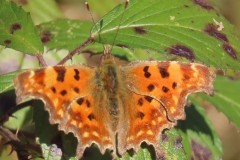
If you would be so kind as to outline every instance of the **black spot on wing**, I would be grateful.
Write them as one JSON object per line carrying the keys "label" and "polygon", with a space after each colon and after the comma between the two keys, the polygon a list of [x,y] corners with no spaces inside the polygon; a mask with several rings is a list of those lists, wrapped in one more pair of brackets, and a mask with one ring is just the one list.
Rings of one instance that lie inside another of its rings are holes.
{"label": "black spot on wing", "polygon": [[55,93],[56,93],[56,88],[55,87],[51,87],[52,92]]}
{"label": "black spot on wing", "polygon": [[160,67],[159,66],[159,71],[161,75],[162,78],[168,78],[169,76],[169,74],[166,68]]}
{"label": "black spot on wing", "polygon": [[86,100],[86,104],[88,108],[91,106],[90,102],[88,101],[90,100]]}
{"label": "black spot on wing", "polygon": [[80,78],[80,74],[79,70],[75,69],[74,68],[75,76],[74,74],[74,79],[78,81]]}
{"label": "black spot on wing", "polygon": [[191,61],[194,61],[195,57],[195,56],[192,50],[189,48],[183,45],[174,45],[172,46],[167,49],[168,53],[174,55],[178,56],[183,57]]}
{"label": "black spot on wing", "polygon": [[150,104],[151,102],[153,99],[153,98],[149,96],[146,96],[144,97]]}
{"label": "black spot on wing", "polygon": [[149,90],[150,92],[154,90],[155,88],[156,87],[152,84],[149,84],[147,88],[148,88],[148,92]]}
{"label": "black spot on wing", "polygon": [[145,115],[143,112],[137,112],[137,118],[143,119]]}
{"label": "black spot on wing", "polygon": [[88,119],[91,121],[96,118],[95,117],[93,114],[93,113],[92,113],[88,115]]}
{"label": "black spot on wing", "polygon": [[67,91],[65,90],[63,90],[59,93],[63,96],[65,96],[67,93]]}
{"label": "black spot on wing", "polygon": [[73,88],[74,92],[79,93],[79,91],[80,91],[78,87],[75,87]]}
{"label": "black spot on wing", "polygon": [[152,75],[150,74],[152,73],[148,72],[149,68],[149,66],[145,66],[143,69],[144,73],[144,75],[147,79],[148,78]]}
{"label": "black spot on wing", "polygon": [[57,75],[57,81],[62,82],[64,82],[65,75],[66,71],[65,67],[55,66],[54,69],[56,71]]}
{"label": "black spot on wing", "polygon": [[163,92],[166,93],[170,90],[165,86],[163,86],[162,89]]}
{"label": "black spot on wing", "polygon": [[142,106],[143,104],[143,99],[141,98],[139,98],[138,103],[138,105]]}
{"label": "black spot on wing", "polygon": [[84,100],[84,98],[79,98],[77,101],[78,104],[81,105],[83,104]]}
{"label": "black spot on wing", "polygon": [[177,83],[175,82],[172,83],[172,87],[174,90],[177,86]]}

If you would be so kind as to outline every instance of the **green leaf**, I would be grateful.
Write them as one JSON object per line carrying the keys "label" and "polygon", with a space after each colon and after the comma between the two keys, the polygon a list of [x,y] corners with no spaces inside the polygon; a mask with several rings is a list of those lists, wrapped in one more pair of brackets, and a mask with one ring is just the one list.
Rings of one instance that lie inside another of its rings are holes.
{"label": "green leaf", "polygon": [[212,125],[210,121],[206,116],[206,114],[203,109],[197,103],[193,101],[194,105],[190,107],[186,108],[186,119],[185,121],[181,121],[179,122],[177,127],[180,134],[183,139],[183,143],[184,149],[186,153],[187,159],[221,159],[222,155],[223,155],[222,150],[221,142]]}
{"label": "green leaf", "polygon": [[7,2],[6,0],[0,0],[0,44],[19,51],[24,52],[31,54],[43,53],[43,47],[39,37],[32,21],[29,14],[25,12],[22,8],[11,2]]}
{"label": "green leaf", "polygon": [[65,49],[72,50],[79,46],[82,42],[88,38],[90,34],[90,30],[92,26],[92,23],[88,22],[82,22],[78,20],[74,20],[60,19],[61,20],[57,20],[46,23],[41,24],[38,28],[43,42],[49,49]]}
{"label": "green leaf", "polygon": [[[141,49],[135,49],[133,50],[128,48],[116,46],[111,46],[113,47],[111,51],[112,55],[114,55],[114,56],[124,60],[133,61],[146,60],[155,59],[162,60],[166,60],[167,58],[165,55],[157,53],[156,51],[149,51]],[[92,55],[99,54],[103,53],[103,45],[98,43],[94,43],[86,47],[82,52],[85,53],[91,53]]]}
{"label": "green leaf", "polygon": [[43,110],[43,103],[39,102],[33,104],[33,120],[35,123],[35,128],[36,136],[39,137],[39,143],[44,144],[51,145],[51,140],[56,136],[58,131],[57,129],[57,125],[51,125],[49,122],[49,116],[47,112]]}
{"label": "green leaf", "polygon": [[0,94],[4,92],[6,92],[13,89],[13,80],[19,72],[20,71],[16,71],[16,72],[7,73],[7,74],[0,75]]}
{"label": "green leaf", "polygon": [[[160,147],[164,153],[161,158],[163,159],[179,160],[185,160],[186,158],[185,153],[182,146],[180,134],[174,129],[170,129],[172,130],[165,131],[163,135],[160,143]],[[137,153],[132,156],[131,157],[128,153],[126,154],[125,154],[123,158],[119,158],[122,160],[147,160],[156,159],[155,154],[155,149],[150,147],[150,146],[143,143],[141,146],[141,148]]]}
{"label": "green leaf", "polygon": [[63,13],[61,12],[60,11],[56,2],[57,1],[51,0],[36,0],[32,1],[30,0],[26,2],[28,3],[21,3],[21,0],[20,2],[25,11],[30,12],[31,14],[31,16],[35,24],[38,24],[60,18],[63,18]]}
{"label": "green leaf", "polygon": [[24,129],[25,128],[29,126],[32,122],[32,108],[28,107],[21,109],[14,113],[4,125],[5,126],[13,130],[19,130],[19,129],[23,131]]}
{"label": "green leaf", "polygon": [[[95,37],[96,41],[105,44],[113,44],[124,46],[131,48],[142,48],[160,51],[167,54],[182,56],[191,61],[195,61],[202,62],[208,65],[212,65],[223,69],[228,68],[240,71],[239,54],[240,50],[239,41],[233,26],[226,20],[217,14],[213,8],[195,4],[199,1],[185,0],[171,0],[167,1],[163,0],[131,0],[125,10],[124,5],[119,5],[96,23],[91,32],[91,36]],[[223,23],[224,29],[218,24]]]}
{"label": "green leaf", "polygon": [[[44,104],[39,101],[33,105],[34,110],[33,115],[33,120],[35,123],[35,131],[36,135],[39,139],[39,142],[41,146],[42,150],[44,150],[46,154],[45,157],[50,157],[54,155],[55,154],[60,155],[60,151],[61,152],[61,156],[67,159],[74,156],[76,151],[77,141],[73,134],[64,134],[63,131],[59,131],[58,128],[57,124],[53,125],[49,123],[49,114],[43,109],[43,105]],[[50,149],[52,145],[53,146],[60,143],[61,143],[61,151],[57,148],[55,146],[56,152],[51,153],[48,149]]]}
{"label": "green leaf", "polygon": [[182,144],[182,140],[181,136],[177,131],[176,129],[171,129],[165,132],[162,136],[161,148],[162,148],[166,155],[165,159],[174,160],[186,160],[186,157],[184,149]]}
{"label": "green leaf", "polygon": [[43,156],[44,160],[60,160],[61,158],[62,152],[61,154],[61,149],[60,149],[54,144],[49,146],[46,144],[41,144],[42,152],[43,152]]}
{"label": "green leaf", "polygon": [[92,13],[93,10],[93,12],[98,14],[99,16],[103,16],[105,14],[117,5],[120,1],[121,0],[114,0],[116,1],[110,0],[104,0],[100,2],[102,3],[97,2],[96,4],[96,0],[88,0],[89,5]]}
{"label": "green leaf", "polygon": [[[38,28],[44,43],[49,49],[63,49],[72,50],[78,46],[85,40],[89,37],[90,33],[90,30],[92,26],[92,23],[88,22],[82,22],[77,20],[73,20],[59,19],[61,20],[57,20],[41,24]],[[112,53],[114,56],[130,61],[142,60],[146,60],[150,58],[153,59],[166,59],[166,57],[163,58],[164,55],[153,51],[150,52],[138,49],[132,50],[123,46],[122,47],[114,46],[113,45]],[[94,43],[84,48],[82,52],[84,53],[88,53],[95,54],[103,53],[103,45],[98,43]]]}
{"label": "green leaf", "polygon": [[222,112],[228,117],[230,121],[234,122],[234,124],[238,127],[240,127],[240,97],[239,93],[240,89],[240,81],[227,78],[227,77],[218,76],[215,81],[214,84],[215,92],[213,97],[202,95],[205,100],[207,100],[213,104],[218,110]]}

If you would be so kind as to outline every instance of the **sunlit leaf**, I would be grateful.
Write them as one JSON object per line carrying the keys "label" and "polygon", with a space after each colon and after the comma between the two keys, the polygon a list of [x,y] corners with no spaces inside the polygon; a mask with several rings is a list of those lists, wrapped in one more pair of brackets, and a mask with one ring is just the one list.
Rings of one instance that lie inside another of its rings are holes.
{"label": "sunlit leaf", "polygon": [[65,49],[72,50],[79,46],[81,43],[89,37],[92,24],[91,22],[82,22],[78,20],[74,20],[60,19],[61,20],[57,20],[46,23],[41,24],[38,28],[41,36],[42,42],[50,49],[55,49],[53,48],[60,49]]}
{"label": "sunlit leaf", "polygon": [[207,100],[213,104],[217,109],[225,114],[236,126],[240,127],[240,93],[239,95],[240,87],[240,81],[238,80],[230,79],[226,77],[218,76],[220,77],[217,77],[214,84],[215,92],[213,97],[205,96],[207,95],[201,95],[203,96],[205,100]]}
{"label": "sunlit leaf", "polygon": [[0,76],[0,93],[2,93],[13,89],[13,80],[15,77],[19,72],[18,70],[17,72],[13,72],[1,75]]}
{"label": "sunlit leaf", "polygon": [[122,5],[118,6],[98,21],[92,30],[91,35],[99,42],[107,44],[113,44],[124,46],[131,48],[142,48],[160,51],[163,53],[180,56],[192,61],[197,61],[223,69],[228,68],[238,70],[240,70],[239,56],[240,48],[237,33],[232,25],[215,11],[211,6],[206,3],[202,4],[201,1],[181,0],[171,0],[167,1],[163,0],[131,0],[126,8]]}
{"label": "sunlit leaf", "polygon": [[56,2],[57,1],[51,0],[33,0],[29,0],[25,1],[18,1],[22,6],[25,10],[26,11],[31,13],[31,16],[34,22],[34,24],[38,24],[60,18],[63,18],[63,14],[60,10]]}
{"label": "sunlit leaf", "polygon": [[38,54],[43,52],[43,47],[35,27],[33,23],[29,14],[25,12],[22,8],[11,2],[7,2],[6,0],[0,0],[0,44],[19,51],[31,54]]}
{"label": "sunlit leaf", "polygon": [[178,126],[178,130],[183,140],[183,143],[184,149],[188,158],[186,159],[191,159],[191,157],[194,159],[219,159],[223,156],[221,142],[205,112],[204,111],[197,103],[193,101],[194,105],[185,109],[186,113],[186,120],[182,121],[179,122]]}
{"label": "sunlit leaf", "polygon": [[60,149],[54,144],[49,146],[46,144],[41,144],[41,146],[43,154],[44,160],[60,160],[62,155],[62,153],[61,149]]}

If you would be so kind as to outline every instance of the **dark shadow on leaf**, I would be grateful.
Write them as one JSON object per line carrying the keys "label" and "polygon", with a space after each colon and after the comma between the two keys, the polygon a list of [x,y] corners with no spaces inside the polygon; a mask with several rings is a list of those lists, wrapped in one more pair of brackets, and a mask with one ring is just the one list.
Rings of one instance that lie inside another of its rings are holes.
{"label": "dark shadow on leaf", "polygon": [[39,139],[40,143],[44,143],[48,145],[49,146],[53,144],[54,144],[59,148],[61,149],[62,153],[63,154],[61,159],[64,160],[66,160],[70,158],[71,157],[75,157],[77,144],[77,140],[72,133],[66,134],[62,131],[58,130],[58,125],[56,124],[50,124],[49,120],[49,116],[48,112],[44,110],[43,103],[40,101],[34,105],[34,119],[36,130],[36,136],[40,138]]}
{"label": "dark shadow on leaf", "polygon": [[214,140],[214,136],[211,130],[211,129],[205,120],[205,119],[197,110],[194,105],[190,105],[192,106],[186,108],[185,110],[186,114],[186,120],[182,121],[178,121],[178,124],[176,128],[181,130],[186,133],[188,129],[189,130],[192,130],[198,133],[210,135],[211,139]]}
{"label": "dark shadow on leaf", "polygon": [[[34,109],[34,120],[36,128],[36,134],[39,138],[40,143],[44,143],[50,146],[50,145],[55,144],[59,148],[61,148],[63,155],[61,159],[62,160],[67,160],[71,157],[75,157],[76,156],[77,140],[72,133],[66,134],[62,131],[58,131],[57,125],[53,125],[49,123],[49,116],[48,112],[44,110],[42,102],[40,102],[33,107]],[[104,160],[111,160],[112,158],[111,154],[108,150],[103,156],[100,152],[97,146],[93,145],[91,147],[86,149],[83,156],[82,160],[93,160],[97,159]]]}
{"label": "dark shadow on leaf", "polygon": [[112,160],[112,155],[110,151],[108,149],[104,154],[103,156],[100,151],[96,145],[92,145],[91,147],[86,149],[83,155],[83,158],[80,160],[97,160],[95,159],[100,160]]}
{"label": "dark shadow on leaf", "polygon": [[73,134],[73,133],[66,134],[62,131],[60,132],[61,134],[62,147],[61,147],[63,152],[63,156],[62,160],[67,160],[71,157],[75,157],[76,155],[76,150],[78,142],[76,137]]}
{"label": "dark shadow on leaf", "polygon": [[[7,121],[11,116],[14,117],[13,114],[19,110],[23,108],[31,106],[34,101],[32,100],[21,103],[17,105],[16,102],[16,97],[14,89],[9,91],[5,92],[1,94],[0,95],[0,122],[1,124]],[[21,124],[27,124],[27,122],[31,121],[32,115],[32,113],[29,109],[29,111],[25,113],[25,115],[22,120],[23,123]],[[19,126],[21,128],[25,126]]]}
{"label": "dark shadow on leaf", "polygon": [[156,159],[156,152],[153,146],[151,145],[146,144],[148,143],[143,142],[141,145],[141,149],[147,149],[151,156],[151,158],[152,160]]}
{"label": "dark shadow on leaf", "polygon": [[11,108],[16,106],[16,96],[14,90],[11,90],[0,94],[0,117],[4,116]]}

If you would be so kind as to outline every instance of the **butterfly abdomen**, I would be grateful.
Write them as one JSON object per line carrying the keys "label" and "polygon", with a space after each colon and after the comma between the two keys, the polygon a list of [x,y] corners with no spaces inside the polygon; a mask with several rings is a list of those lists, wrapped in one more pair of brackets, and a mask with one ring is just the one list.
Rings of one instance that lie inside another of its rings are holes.
{"label": "butterfly abdomen", "polygon": [[95,94],[96,99],[98,99],[100,105],[99,106],[101,109],[107,111],[108,115],[103,116],[107,116],[110,121],[111,130],[115,133],[119,120],[120,109],[119,102],[118,93],[120,88],[119,87],[119,72],[117,68],[116,64],[104,64],[96,70],[95,77],[96,82],[95,91],[94,96]]}

